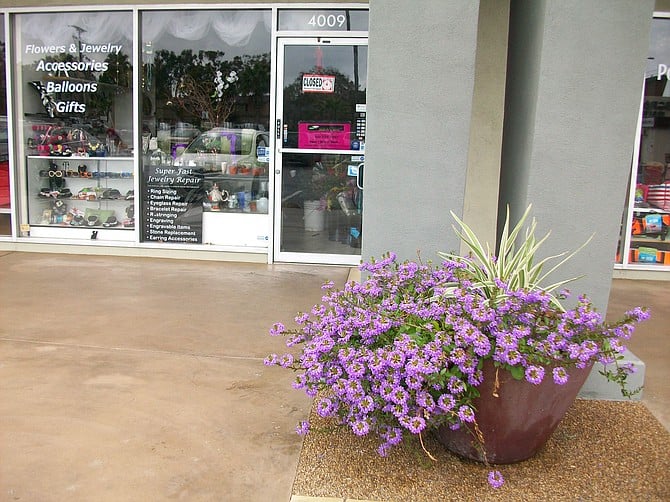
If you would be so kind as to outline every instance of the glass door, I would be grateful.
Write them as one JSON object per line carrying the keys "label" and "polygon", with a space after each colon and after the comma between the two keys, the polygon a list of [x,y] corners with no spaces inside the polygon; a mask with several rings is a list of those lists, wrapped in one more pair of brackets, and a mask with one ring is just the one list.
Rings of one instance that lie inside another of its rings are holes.
{"label": "glass door", "polygon": [[362,179],[366,126],[367,39],[349,38],[293,38],[279,40],[277,78],[277,111],[275,129],[275,230],[274,261],[281,261],[354,265],[359,263],[361,242],[364,237],[362,225],[363,197]]}

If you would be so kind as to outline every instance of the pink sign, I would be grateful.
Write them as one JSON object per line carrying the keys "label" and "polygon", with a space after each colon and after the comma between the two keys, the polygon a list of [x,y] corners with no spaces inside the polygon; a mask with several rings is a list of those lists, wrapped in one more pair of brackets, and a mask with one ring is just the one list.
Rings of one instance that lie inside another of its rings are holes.
{"label": "pink sign", "polygon": [[300,122],[298,125],[298,147],[306,149],[320,149],[347,150],[351,150],[350,139],[350,123],[322,123]]}

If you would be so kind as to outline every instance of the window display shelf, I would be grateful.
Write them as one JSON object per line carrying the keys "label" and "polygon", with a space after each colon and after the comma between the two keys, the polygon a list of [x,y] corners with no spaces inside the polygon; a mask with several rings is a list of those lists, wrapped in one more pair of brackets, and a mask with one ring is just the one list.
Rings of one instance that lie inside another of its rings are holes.
{"label": "window display shelf", "polygon": [[269,196],[268,187],[269,179],[267,175],[237,175],[223,174],[215,175],[207,174],[204,183],[204,188],[207,193],[207,199],[203,201],[203,208],[205,212],[234,214],[250,214],[254,213],[263,214],[268,214],[268,202]]}
{"label": "window display shelf", "polygon": [[[134,211],[134,167],[133,158],[125,157],[42,156],[27,156],[26,173],[28,196],[28,220],[31,227],[48,227],[65,232],[70,229],[134,230],[135,224]],[[31,235],[38,235],[39,232],[31,231]],[[61,233],[61,237],[73,237]]]}

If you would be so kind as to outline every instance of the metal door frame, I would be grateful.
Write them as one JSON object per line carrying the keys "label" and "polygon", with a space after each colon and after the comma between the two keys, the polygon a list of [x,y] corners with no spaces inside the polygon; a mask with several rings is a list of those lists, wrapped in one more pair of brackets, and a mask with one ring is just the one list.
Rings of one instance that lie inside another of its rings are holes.
{"label": "metal door frame", "polygon": [[310,153],[362,155],[364,152],[353,150],[321,150],[290,148],[282,148],[283,120],[283,86],[285,47],[290,46],[304,45],[323,46],[342,46],[351,45],[368,46],[368,37],[338,36],[334,35],[326,37],[278,37],[276,49],[275,98],[275,130],[273,134],[274,142],[273,208],[273,241],[272,246],[273,262],[308,263],[342,265],[358,265],[361,260],[361,254],[337,254],[294,252],[281,251],[282,193],[282,153]]}

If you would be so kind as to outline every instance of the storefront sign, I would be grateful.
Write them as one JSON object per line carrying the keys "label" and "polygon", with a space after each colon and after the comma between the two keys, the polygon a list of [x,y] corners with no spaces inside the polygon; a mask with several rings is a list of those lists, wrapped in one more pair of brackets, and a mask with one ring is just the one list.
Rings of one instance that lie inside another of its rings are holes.
{"label": "storefront sign", "polygon": [[192,169],[179,167],[165,166],[146,166],[145,171],[143,202],[143,238],[147,241],[175,243],[189,243],[198,244],[202,243],[202,192],[203,178]]}
{"label": "storefront sign", "polygon": [[668,65],[664,64],[658,64],[657,71],[657,80],[662,80],[665,76],[667,79],[668,75],[668,71],[670,67]]}
{"label": "storefront sign", "polygon": [[349,123],[316,123],[300,122],[298,125],[298,147],[308,149],[323,149],[348,150],[351,148],[350,141],[350,129],[351,127]]}
{"label": "storefront sign", "polygon": [[[32,81],[28,83],[40,93],[40,98],[45,109],[51,118],[57,115],[74,113],[79,114],[86,113],[87,103],[79,101],[81,94],[96,93],[98,89],[98,81],[81,79],[92,73],[102,73],[109,70],[109,62],[105,59],[111,54],[118,56],[124,45],[111,43],[99,44],[88,44],[83,42],[79,44],[48,45],[26,44],[23,51],[27,55],[38,55],[39,59],[34,64],[34,68],[37,73],[44,75],[44,80]],[[79,59],[72,61],[54,61],[50,59],[57,55],[71,55]],[[53,94],[75,94],[68,100],[57,100]],[[82,61],[82,54],[92,54]],[[97,54],[101,59],[96,59]]]}
{"label": "storefront sign", "polygon": [[303,93],[333,93],[335,84],[335,76],[310,74],[304,74],[302,80],[302,89]]}

